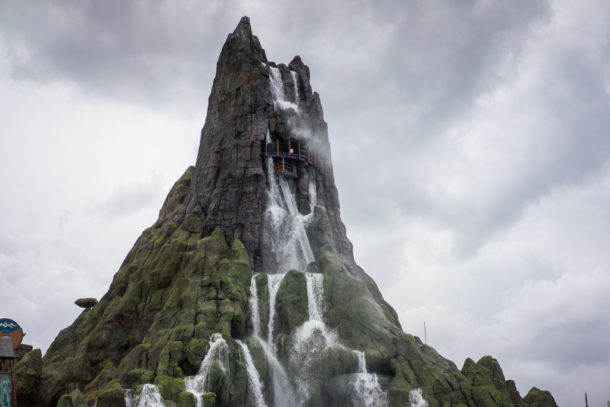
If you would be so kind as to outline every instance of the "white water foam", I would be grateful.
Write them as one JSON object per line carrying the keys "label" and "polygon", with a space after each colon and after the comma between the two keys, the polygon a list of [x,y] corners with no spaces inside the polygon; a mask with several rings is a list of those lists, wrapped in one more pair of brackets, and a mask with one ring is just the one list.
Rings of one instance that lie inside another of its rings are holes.
{"label": "white water foam", "polygon": [[388,406],[388,402],[386,393],[381,388],[378,381],[377,375],[373,373],[368,373],[366,366],[366,361],[364,352],[354,350],[354,351],[358,357],[358,367],[359,371],[356,375],[355,380],[353,384],[355,392],[353,398],[354,405],[360,407],[384,407]]}
{"label": "white water foam", "polygon": [[292,220],[292,230],[300,251],[297,255],[299,259],[304,263],[299,264],[300,270],[304,270],[309,263],[315,260],[313,254],[308,237],[305,230],[304,217],[299,213],[295,198],[294,193],[291,189],[287,179],[280,177],[279,182],[280,188]]}
{"label": "white water foam", "polygon": [[314,209],[317,204],[317,190],[316,183],[315,172],[311,172],[309,177],[308,190],[309,197],[310,203],[310,213],[308,216],[311,218],[313,218]]}
{"label": "white water foam", "polygon": [[[275,305],[277,293],[279,286],[284,275],[267,275],[270,301],[270,306],[268,332],[271,332],[269,341],[263,340],[260,335],[260,312],[258,306],[258,293],[256,283],[251,283],[250,312],[254,329],[253,335],[259,342],[264,353],[270,369],[273,388],[274,402],[274,406],[282,407],[294,406],[295,404],[288,376],[284,368],[278,359],[274,347],[269,346],[269,343],[273,343],[273,336],[274,324],[270,322],[274,320],[275,312]],[[253,276],[252,281],[256,281]]]}
{"label": "white water foam", "polygon": [[267,341],[271,348],[274,354],[277,352],[274,342],[275,311],[276,305],[277,293],[282,280],[285,274],[267,274],[268,281],[269,309],[268,334]]}
{"label": "white water foam", "polygon": [[272,157],[267,157],[267,171],[269,178],[269,184],[267,200],[267,206],[264,213],[265,226],[263,236],[269,247],[269,252],[264,254],[274,258],[280,273],[284,273],[292,269],[305,270],[308,264],[315,259],[305,229],[305,217],[299,213],[295,198],[289,181],[282,177],[276,177]]}
{"label": "white water foam", "polygon": [[134,395],[132,390],[126,390],[124,399],[126,407],[165,407],[165,404],[159,390],[157,386],[153,384],[144,384],[139,395]]}
{"label": "white water foam", "polygon": [[253,329],[253,335],[259,338],[260,334],[260,326],[261,322],[260,317],[256,279],[254,274],[251,278],[250,289],[250,293],[249,304]]}
{"label": "white water foam", "polygon": [[270,66],[270,75],[271,89],[274,100],[274,105],[275,109],[285,110],[291,108],[298,112],[298,106],[294,103],[285,99],[284,86],[283,81],[280,70],[276,67]]}
{"label": "white water foam", "polygon": [[323,283],[323,275],[318,273],[305,273],[308,301],[308,312],[310,321],[323,321],[323,304],[324,300]]}
{"label": "white water foam", "polygon": [[294,86],[295,104],[299,105],[298,104],[299,100],[298,85],[298,76],[296,72],[294,71],[290,71],[293,81]]}
{"label": "white water foam", "polygon": [[423,399],[422,391],[420,388],[416,388],[411,390],[409,394],[409,398],[410,406],[413,407],[428,407],[428,404],[424,398]]}
{"label": "white water foam", "polygon": [[192,377],[185,377],[185,383],[186,391],[191,392],[196,398],[196,407],[203,407],[201,397],[206,391],[206,381],[209,370],[213,362],[218,362],[223,372],[226,372],[229,362],[229,348],[221,333],[212,333],[210,340],[210,347],[205,357],[201,363],[199,371],[197,375]]}
{"label": "white water foam", "polygon": [[258,372],[255,366],[251,355],[248,346],[238,339],[236,341],[242,349],[244,358],[246,362],[246,365],[248,377],[248,389],[253,401],[255,407],[267,407],[267,404],[265,402],[263,394],[263,386]]}

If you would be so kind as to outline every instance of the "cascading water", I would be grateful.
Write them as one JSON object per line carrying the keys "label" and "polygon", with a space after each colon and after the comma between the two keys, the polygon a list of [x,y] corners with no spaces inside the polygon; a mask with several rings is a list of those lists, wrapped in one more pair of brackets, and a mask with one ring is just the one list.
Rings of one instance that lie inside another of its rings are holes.
{"label": "cascading water", "polygon": [[299,100],[298,85],[298,76],[296,72],[294,71],[290,71],[291,74],[294,86],[295,102],[297,105]]}
{"label": "cascading water", "polygon": [[250,312],[252,316],[253,336],[260,337],[260,324],[261,326],[259,307],[258,302],[258,298],[256,282],[256,275],[253,275],[251,279],[250,288],[250,295],[249,302]]}
{"label": "cascading water", "polygon": [[244,358],[246,362],[247,371],[248,377],[248,386],[249,392],[254,402],[254,407],[267,407],[267,404],[265,402],[263,394],[263,386],[261,382],[259,374],[255,366],[251,355],[247,345],[238,339],[236,341],[242,349]]}
{"label": "cascading water", "polygon": [[[324,307],[323,274],[305,272],[308,304],[308,320],[289,334],[291,346],[288,361],[291,386],[284,368],[278,360],[275,332],[276,299],[281,282],[286,272],[292,269],[305,271],[308,264],[315,260],[305,228],[312,222],[317,201],[316,176],[310,173],[308,185],[309,213],[305,215],[300,213],[296,201],[292,182],[285,178],[276,176],[273,159],[269,156],[266,163],[269,180],[266,210],[264,216],[267,244],[271,250],[263,255],[274,257],[277,270],[267,270],[267,282],[269,298],[269,315],[267,331],[267,342],[260,338],[260,318],[258,306],[258,295],[255,282],[251,282],[250,310],[252,317],[253,335],[258,338],[271,368],[274,391],[273,407],[289,407],[306,405],[314,391],[319,390],[321,378],[317,377],[317,368],[323,351],[328,347],[338,343],[336,334],[327,327],[323,319]],[[359,370],[354,388],[356,394],[353,399],[363,407],[375,407],[387,405],[387,400],[377,381],[377,375],[367,373],[363,352],[359,352]],[[293,107],[299,116],[296,104],[285,100],[284,87],[280,70],[270,66],[270,78],[275,110],[282,110]],[[291,71],[294,87],[294,96],[298,104],[298,77],[295,72]],[[266,137],[268,143],[273,142],[268,131]],[[285,399],[278,398],[279,393],[290,398]]]}
{"label": "cascading water", "polygon": [[304,270],[308,264],[315,259],[305,229],[306,217],[299,213],[294,194],[288,181],[282,177],[278,178],[275,174],[273,158],[267,157],[267,172],[269,176],[269,184],[267,200],[267,206],[263,215],[265,223],[263,236],[267,243],[269,250],[264,255],[273,258],[278,272],[283,273],[293,269]]}
{"label": "cascading water", "polygon": [[225,372],[228,367],[229,357],[229,348],[221,333],[215,333],[211,335],[210,342],[210,347],[200,366],[199,373],[195,376],[185,378],[185,384],[186,390],[192,393],[196,398],[196,407],[203,407],[201,397],[206,391],[206,381],[208,373],[213,362],[218,362],[223,372]]}
{"label": "cascading water", "polygon": [[274,335],[275,317],[275,313],[277,293],[282,280],[285,274],[270,274],[267,276],[268,280],[269,308],[269,318],[267,332],[268,332],[267,341],[270,345],[275,354]]}
{"label": "cascading water", "polygon": [[[292,228],[296,242],[298,243],[301,255],[301,259],[305,262],[304,266],[315,260],[313,254],[305,229],[304,220],[303,215],[299,213],[295,198],[288,182],[285,178],[281,177],[279,181],[280,188],[288,209],[289,214],[292,219]],[[303,264],[301,264],[301,270],[304,269]]]}
{"label": "cascading water", "polygon": [[383,407],[388,405],[386,393],[380,387],[376,374],[372,374],[367,372],[365,355],[364,352],[358,351],[354,351],[358,357],[358,367],[359,371],[356,375],[353,385],[355,391],[353,399],[354,406],[361,407]]}
{"label": "cascading water", "polygon": [[308,308],[309,320],[323,321],[323,305],[323,274],[306,273],[306,283],[308,299]]}
{"label": "cascading water", "polygon": [[275,307],[275,302],[280,283],[284,275],[269,275],[268,276],[268,282],[270,305],[268,332],[268,341],[263,340],[260,336],[260,314],[258,304],[258,291],[254,275],[251,280],[249,305],[253,328],[253,335],[259,342],[267,360],[271,373],[271,377],[273,388],[273,394],[274,406],[291,406],[295,405],[288,376],[284,368],[277,358],[275,347],[268,345],[274,343],[273,338]]}
{"label": "cascading water", "polygon": [[410,406],[413,407],[428,407],[428,404],[423,397],[421,388],[416,388],[412,390],[411,390],[409,394],[409,398]]}
{"label": "cascading water", "polygon": [[279,68],[270,66],[270,74],[271,90],[274,97],[274,106],[283,110],[290,108],[295,109],[293,110],[298,111],[298,107],[297,103],[292,102],[285,99],[284,86],[281,74]]}
{"label": "cascading water", "polygon": [[150,384],[144,384],[139,394],[135,396],[131,390],[126,390],[124,399],[126,407],[165,407],[165,404],[157,386]]}

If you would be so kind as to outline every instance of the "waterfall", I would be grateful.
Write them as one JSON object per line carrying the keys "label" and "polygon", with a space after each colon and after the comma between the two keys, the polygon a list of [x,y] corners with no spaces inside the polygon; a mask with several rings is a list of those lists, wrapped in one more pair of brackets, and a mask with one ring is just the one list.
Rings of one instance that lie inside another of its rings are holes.
{"label": "waterfall", "polygon": [[[320,375],[323,353],[328,347],[339,343],[337,336],[324,322],[324,274],[305,272],[309,263],[316,261],[305,228],[313,220],[317,199],[317,187],[315,173],[310,172],[308,182],[309,210],[306,215],[299,212],[296,200],[293,181],[276,175],[272,156],[266,158],[268,181],[267,200],[263,221],[261,256],[266,267],[269,310],[266,340],[262,338],[259,301],[255,277],[251,278],[249,306],[253,329],[252,336],[259,342],[268,364],[273,395],[267,393],[267,401],[275,407],[303,407],[312,402],[311,397],[322,389],[324,377]],[[279,356],[276,340],[276,311],[278,290],[285,275],[292,268],[304,272],[306,281],[308,320],[288,334]],[[358,356],[359,366],[353,381],[352,402],[355,407],[384,407],[388,405],[387,396],[380,386],[376,374],[368,373],[363,352],[354,351]],[[287,100],[281,73],[277,67],[269,66],[271,90],[276,111],[293,108],[299,118],[298,103],[298,75],[291,71],[294,87],[294,103]],[[247,367],[250,398],[257,407],[265,405],[263,382],[254,364],[248,347],[239,341]],[[268,128],[266,136],[267,143],[273,142]]]}
{"label": "waterfall", "polygon": [[124,398],[126,407],[165,407],[165,404],[157,386],[150,384],[144,384],[139,395],[134,396],[132,390],[126,390]]}
{"label": "waterfall", "polygon": [[267,171],[269,178],[269,185],[267,197],[267,206],[263,215],[265,224],[263,236],[270,250],[263,254],[274,259],[280,273],[284,273],[292,269],[305,270],[307,265],[315,259],[305,229],[305,216],[299,213],[294,194],[288,180],[282,177],[276,177],[272,157],[267,157]]}
{"label": "waterfall", "polygon": [[422,394],[422,390],[420,388],[416,388],[411,390],[409,394],[409,398],[410,406],[413,407],[426,407],[429,405],[428,404],[424,399]]}
{"label": "waterfall", "polygon": [[359,372],[357,373],[353,384],[355,392],[353,399],[354,405],[364,407],[383,407],[388,405],[387,397],[385,393],[381,388],[378,382],[377,375],[375,374],[368,373],[366,366],[365,352],[355,350],[354,351],[358,357],[358,368]]}
{"label": "waterfall", "polygon": [[290,108],[295,109],[293,110],[298,111],[298,107],[296,103],[291,102],[285,99],[284,86],[283,81],[280,70],[276,67],[270,66],[270,77],[271,89],[274,100],[274,107],[283,110]]}
{"label": "waterfall", "polygon": [[285,101],[284,94],[284,87],[283,82],[279,68],[275,67],[270,67],[270,76],[271,90],[275,101]]}
{"label": "waterfall", "polygon": [[267,341],[270,345],[275,354],[275,350],[274,337],[273,335],[274,327],[275,313],[277,293],[279,289],[280,284],[285,274],[267,274],[268,282],[269,306],[269,312],[268,331],[267,329],[268,336]]}
{"label": "waterfall", "polygon": [[267,274],[270,306],[269,314],[268,335],[268,341],[264,341],[260,335],[260,312],[258,306],[258,293],[254,276],[251,282],[251,296],[249,300],[250,312],[252,320],[253,330],[253,335],[259,342],[268,363],[270,369],[273,388],[274,400],[274,406],[278,407],[295,405],[290,384],[287,373],[277,357],[273,337],[275,313],[275,307],[278,289],[285,274]]}
{"label": "waterfall", "polygon": [[298,86],[298,76],[296,72],[294,71],[290,71],[293,80],[294,86],[295,102],[298,106],[299,99]]}
{"label": "waterfall", "polygon": [[313,254],[305,229],[304,220],[303,216],[299,213],[293,191],[292,191],[288,182],[284,177],[280,177],[279,182],[280,188],[292,220],[292,231],[300,249],[299,258],[300,260],[304,261],[304,264],[300,264],[300,269],[304,270],[309,263],[315,260]]}
{"label": "waterfall", "polygon": [[310,203],[310,216],[313,217],[314,210],[316,205],[317,205],[317,193],[316,182],[315,173],[311,174],[310,172],[308,187],[308,191]]}
{"label": "waterfall", "polygon": [[306,278],[308,302],[308,308],[309,320],[322,321],[323,299],[323,274],[305,273]]}
{"label": "waterfall", "polygon": [[213,362],[218,362],[223,372],[225,372],[228,367],[229,355],[229,349],[227,344],[220,333],[212,333],[210,340],[210,347],[206,355],[201,363],[199,371],[197,375],[192,377],[185,377],[185,383],[186,391],[191,392],[196,398],[196,407],[203,407],[201,397],[206,391],[206,381],[209,370]]}
{"label": "waterfall", "polygon": [[255,274],[251,278],[250,289],[250,293],[249,304],[251,316],[252,316],[253,334],[256,338],[260,336],[260,323],[261,325],[260,317],[257,288]]}
{"label": "waterfall", "polygon": [[264,399],[263,392],[263,386],[261,382],[260,377],[254,363],[248,347],[241,341],[238,338],[236,341],[242,349],[247,368],[249,391],[256,407],[267,407]]}

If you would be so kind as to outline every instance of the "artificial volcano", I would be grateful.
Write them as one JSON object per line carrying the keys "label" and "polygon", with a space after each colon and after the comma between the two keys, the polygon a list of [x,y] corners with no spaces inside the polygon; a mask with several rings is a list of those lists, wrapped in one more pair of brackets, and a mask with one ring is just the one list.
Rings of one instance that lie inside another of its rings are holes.
{"label": "artificial volcano", "polygon": [[200,407],[251,406],[255,407],[332,406],[556,406],[551,394],[534,388],[522,399],[512,380],[506,380],[496,360],[487,356],[477,362],[467,359],[461,369],[415,337],[402,331],[395,311],[383,299],[373,280],[356,263],[340,216],[338,196],[334,181],[328,136],[319,95],[311,90],[309,69],[297,55],[288,65],[270,62],[245,16],[227,39],[220,54],[195,167],[188,168],[169,193],[156,222],[142,233],[116,274],[106,295],[59,334],[43,358],[39,349],[26,354],[16,367],[19,406],[161,406]]}

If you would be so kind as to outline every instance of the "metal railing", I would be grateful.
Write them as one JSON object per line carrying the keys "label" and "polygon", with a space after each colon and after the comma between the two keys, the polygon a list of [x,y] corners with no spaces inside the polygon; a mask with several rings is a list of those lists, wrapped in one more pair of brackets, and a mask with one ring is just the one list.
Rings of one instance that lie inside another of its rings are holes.
{"label": "metal railing", "polygon": [[293,163],[285,161],[283,158],[282,161],[276,163],[275,165],[275,169],[276,173],[287,176],[295,178],[297,178],[297,171],[296,167]]}

